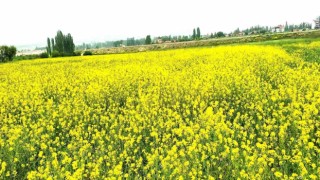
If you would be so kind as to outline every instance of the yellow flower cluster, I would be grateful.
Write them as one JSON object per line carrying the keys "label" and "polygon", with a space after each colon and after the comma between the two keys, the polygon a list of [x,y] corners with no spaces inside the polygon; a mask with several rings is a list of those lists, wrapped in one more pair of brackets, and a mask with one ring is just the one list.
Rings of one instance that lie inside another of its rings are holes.
{"label": "yellow flower cluster", "polygon": [[280,48],[265,46],[222,46],[213,48],[199,48],[130,54],[84,57],[60,58],[43,60],[25,61],[0,65],[0,179],[116,179],[120,178],[179,179],[320,179],[320,65],[303,61],[299,58],[292,56]]}

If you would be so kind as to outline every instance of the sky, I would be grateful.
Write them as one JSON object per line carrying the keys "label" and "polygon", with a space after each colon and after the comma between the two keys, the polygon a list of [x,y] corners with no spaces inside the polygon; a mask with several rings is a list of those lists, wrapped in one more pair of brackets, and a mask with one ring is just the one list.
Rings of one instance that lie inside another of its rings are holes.
{"label": "sky", "polygon": [[200,27],[201,33],[206,34],[219,31],[230,32],[237,28],[244,29],[255,25],[274,26],[288,22],[288,24],[306,22],[313,23],[313,19],[320,16],[320,0],[267,0],[263,1],[253,0],[221,0],[219,1],[209,0],[98,0],[2,0],[0,4],[0,45],[13,45],[17,46],[37,44],[45,46],[47,37],[54,37],[57,31],[61,30],[64,34],[71,33],[76,44],[81,44],[84,42],[101,42],[109,40],[114,40],[125,39],[129,37],[142,38],[149,34],[153,37],[164,35],[191,35],[193,28]]}

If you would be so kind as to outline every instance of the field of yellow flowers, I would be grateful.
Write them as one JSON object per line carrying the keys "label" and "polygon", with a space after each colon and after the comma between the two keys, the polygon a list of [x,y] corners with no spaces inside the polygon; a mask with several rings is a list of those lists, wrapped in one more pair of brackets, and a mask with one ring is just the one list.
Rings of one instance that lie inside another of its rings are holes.
{"label": "field of yellow flowers", "polygon": [[0,179],[117,179],[121,178],[174,179],[320,179],[320,64],[312,62],[308,62],[287,52],[278,46],[228,46],[186,49],[115,55],[61,58],[14,62],[0,65]]}

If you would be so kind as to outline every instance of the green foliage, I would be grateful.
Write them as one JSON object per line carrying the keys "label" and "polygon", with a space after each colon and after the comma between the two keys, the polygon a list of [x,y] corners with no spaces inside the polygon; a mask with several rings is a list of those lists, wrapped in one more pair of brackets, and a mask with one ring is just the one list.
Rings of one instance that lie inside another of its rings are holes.
{"label": "green foliage", "polygon": [[196,38],[199,39],[201,38],[201,34],[200,29],[201,28],[197,27],[197,31]]}
{"label": "green foliage", "polygon": [[240,33],[240,29],[238,28],[232,33],[236,34]]}
{"label": "green foliage", "polygon": [[135,44],[135,38],[133,37],[131,38],[127,38],[127,46],[134,46]]}
{"label": "green foliage", "polygon": [[52,47],[51,52],[51,54],[52,56],[52,52],[56,49],[54,48],[55,46],[54,38],[51,38],[51,49]]}
{"label": "green foliage", "polygon": [[266,26],[262,26],[258,25],[258,26],[251,27],[244,30],[241,32],[244,32],[245,35],[258,34],[264,34],[268,32],[271,32],[273,28],[271,27]]}
{"label": "green foliage", "polygon": [[193,40],[196,39],[196,31],[197,30],[193,29],[193,33],[192,38]]}
{"label": "green foliage", "polygon": [[25,55],[15,56],[14,60],[29,60],[38,59],[39,57],[39,55],[35,54],[31,54],[33,55]]}
{"label": "green foliage", "polygon": [[148,35],[147,34],[145,44],[148,44],[146,45],[151,44],[151,37],[152,36]]}
{"label": "green foliage", "polygon": [[[17,56],[13,59],[15,60],[30,60],[42,58],[49,58],[49,56],[47,52],[42,52],[44,53],[38,54],[23,55]],[[57,57],[59,56],[54,56]]]}
{"label": "green foliage", "polygon": [[91,51],[85,51],[83,54],[84,56],[93,55]]}
{"label": "green foliage", "polygon": [[47,52],[44,52],[40,54],[39,57],[42,58],[48,58],[49,56]]}
{"label": "green foliage", "polygon": [[52,49],[51,48],[51,44],[49,36],[47,39],[47,52],[48,56],[51,56]]}
{"label": "green foliage", "polygon": [[287,22],[286,22],[284,31],[287,32],[289,31],[289,27]]}
{"label": "green foliage", "polygon": [[63,53],[67,55],[72,55],[74,53],[75,49],[75,44],[74,46],[73,38],[69,32],[65,37],[64,35],[64,49]]}
{"label": "green foliage", "polygon": [[51,46],[53,47],[50,47],[50,38],[47,39],[47,43],[48,45],[47,49],[48,55],[52,57],[67,56],[73,56],[74,54],[75,49],[75,45],[73,41],[73,38],[69,32],[66,36],[62,33],[63,32],[59,30],[56,35],[54,39],[52,37],[51,42]]}
{"label": "green foliage", "polygon": [[118,40],[120,41],[116,41],[112,44],[114,44],[114,47],[121,47],[119,46],[123,45],[123,40]]}
{"label": "green foliage", "polygon": [[189,36],[178,36],[177,39],[178,42],[182,42],[189,41],[190,40]]}
{"label": "green foliage", "polygon": [[55,50],[60,53],[63,53],[64,51],[64,36],[62,32],[62,31],[59,30],[57,33],[56,37],[55,38]]}
{"label": "green foliage", "polygon": [[221,37],[225,37],[225,35],[222,31],[218,31],[220,32],[217,32],[216,37],[219,37],[217,38]]}
{"label": "green foliage", "polygon": [[52,56],[50,57],[60,57],[64,55],[60,53],[56,50],[55,49],[52,53]]}
{"label": "green foliage", "polygon": [[264,34],[268,32],[264,29],[260,31],[260,34]]}
{"label": "green foliage", "polygon": [[74,56],[81,56],[82,52],[78,50],[79,51],[75,51],[74,53]]}
{"label": "green foliage", "polygon": [[13,60],[15,56],[17,51],[16,47],[12,46],[0,46],[0,62],[4,62],[11,61]]}

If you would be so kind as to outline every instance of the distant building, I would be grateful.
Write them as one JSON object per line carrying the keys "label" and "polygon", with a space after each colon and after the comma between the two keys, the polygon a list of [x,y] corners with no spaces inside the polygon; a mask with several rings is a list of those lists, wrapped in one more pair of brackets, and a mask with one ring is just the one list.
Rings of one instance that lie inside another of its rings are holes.
{"label": "distant building", "polygon": [[272,28],[272,32],[278,32],[276,33],[283,32],[284,32],[284,26],[283,25],[280,25],[276,26]]}
{"label": "distant building", "polygon": [[154,38],[154,43],[158,44],[162,44],[163,43],[163,39],[162,41],[161,37],[157,37],[159,38]]}
{"label": "distant building", "polygon": [[46,52],[46,50],[21,50],[23,51],[18,51],[16,55],[16,56],[31,55],[40,55],[42,53]]}
{"label": "distant building", "polygon": [[210,34],[204,34],[206,35],[201,35],[201,39],[209,39],[210,38]]}
{"label": "distant building", "polygon": [[233,33],[233,36],[240,37],[245,35],[245,32],[240,32],[236,33]]}
{"label": "distant building", "polygon": [[314,20],[315,24],[315,29],[320,29],[320,17],[316,20]]}

